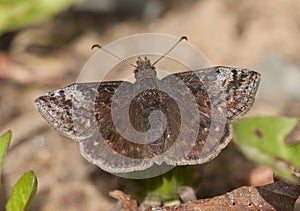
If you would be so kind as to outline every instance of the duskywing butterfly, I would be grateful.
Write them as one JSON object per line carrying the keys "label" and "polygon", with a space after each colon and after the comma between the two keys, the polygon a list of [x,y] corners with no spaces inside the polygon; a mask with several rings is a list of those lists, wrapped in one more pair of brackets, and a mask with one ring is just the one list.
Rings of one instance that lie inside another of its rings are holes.
{"label": "duskywing butterfly", "polygon": [[250,70],[221,66],[171,74],[159,80],[156,76],[156,70],[147,57],[143,59],[139,57],[134,74],[136,79],[134,83],[123,81],[109,81],[90,83],[76,83],[55,91],[44,94],[35,100],[35,106],[44,118],[57,130],[63,135],[80,143],[81,152],[84,157],[104,170],[113,173],[123,173],[142,170],[149,168],[154,164],[159,165],[164,163],[170,165],[187,165],[200,164],[208,161],[217,156],[221,150],[227,145],[230,139],[230,123],[249,110],[253,103],[261,77],[259,73]]}

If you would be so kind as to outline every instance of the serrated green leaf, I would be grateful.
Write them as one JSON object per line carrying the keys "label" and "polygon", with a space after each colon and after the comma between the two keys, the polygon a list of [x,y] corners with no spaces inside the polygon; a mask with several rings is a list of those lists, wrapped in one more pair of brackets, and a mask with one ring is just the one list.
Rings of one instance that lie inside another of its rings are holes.
{"label": "serrated green leaf", "polygon": [[297,119],[292,118],[274,117],[255,117],[243,119],[237,122],[233,125],[234,133],[234,138],[245,155],[249,158],[260,164],[272,166],[276,174],[287,180],[295,182],[295,177],[292,176],[291,171],[291,166],[300,171],[300,143],[292,145],[289,145],[284,141],[287,136],[297,124]]}
{"label": "serrated green leaf", "polygon": [[37,190],[37,180],[36,176],[33,171],[28,171],[30,172],[25,173],[17,182],[13,188],[13,190],[11,196],[8,201],[6,205],[6,210],[9,211],[13,211],[20,210],[24,211],[28,210],[30,205]]}
{"label": "serrated green leaf", "polygon": [[11,131],[6,132],[4,135],[3,134],[0,138],[0,188],[1,186],[1,176],[2,170],[3,158],[5,154],[10,143],[11,135]]}

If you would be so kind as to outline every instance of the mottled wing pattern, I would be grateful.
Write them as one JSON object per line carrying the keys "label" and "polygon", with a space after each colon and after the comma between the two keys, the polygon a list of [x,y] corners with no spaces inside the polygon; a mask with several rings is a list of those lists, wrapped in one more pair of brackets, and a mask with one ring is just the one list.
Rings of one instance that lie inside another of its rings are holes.
{"label": "mottled wing pattern", "polygon": [[[249,110],[253,103],[258,87],[260,80],[260,74],[250,70],[227,67],[220,66],[211,68],[174,74],[178,78],[183,81],[193,94],[197,102],[198,106],[200,125],[197,138],[194,142],[194,145],[185,158],[174,163],[175,159],[176,158],[168,159],[167,163],[175,165],[183,165],[200,164],[208,161],[217,156],[221,150],[229,143],[231,136],[230,123]],[[177,140],[185,143],[186,139]],[[168,76],[161,81],[167,80],[169,76]],[[173,89],[176,89],[176,85],[174,85]]]}
{"label": "mottled wing pattern", "polygon": [[[180,123],[180,113],[176,104],[173,99],[165,93],[158,90],[145,90],[135,95],[134,85],[127,82],[123,82],[121,87],[114,94],[114,98],[109,94],[101,91],[97,97],[95,102],[96,106],[96,117],[100,132],[108,145],[112,150],[103,150],[99,145],[89,141],[89,145],[84,151],[93,155],[93,160],[105,160],[107,167],[114,167],[109,171],[130,172],[136,170],[142,170],[147,168],[156,163],[161,165],[164,161],[164,153],[177,139]],[[162,111],[166,116],[166,127],[161,136],[150,142],[154,134],[149,133],[150,128],[149,117],[152,112],[158,110]],[[123,157],[114,157],[106,154],[113,151]],[[137,141],[135,142],[131,139],[126,139],[127,135],[131,136]],[[145,136],[139,137],[140,133],[148,135],[145,141]],[[116,115],[116,119],[112,119],[112,112]],[[112,101],[117,104],[116,108],[112,106]],[[125,121],[127,115],[130,122]],[[91,149],[93,151],[87,152],[87,149]],[[132,128],[138,132],[132,132]],[[94,151],[97,147],[97,152]],[[122,89],[120,96],[119,93]]]}
{"label": "mottled wing pattern", "polygon": [[[38,110],[51,126],[57,130],[63,135],[79,142],[82,155],[88,160],[105,170],[111,172],[126,172],[145,169],[153,165],[153,161],[145,159],[154,156],[149,145],[142,145],[133,143],[125,139],[119,134],[114,125],[111,115],[111,103],[114,95],[121,84],[128,88],[126,97],[131,95],[133,84],[127,82],[115,81],[113,82],[91,83],[78,83],[70,85],[62,89],[47,93],[35,100],[35,105]],[[126,158],[134,158],[129,161],[115,156],[122,155]]]}
{"label": "mottled wing pattern", "polygon": [[[153,165],[153,161],[147,158],[152,156],[149,146],[136,144],[122,137],[115,126],[115,123],[112,118],[112,110],[111,106],[113,98],[121,84],[127,88],[127,92],[124,97],[131,95],[133,84],[119,81],[120,82],[104,82],[98,83],[97,91],[94,96],[93,101],[93,116],[96,126],[94,130],[88,138],[79,141],[82,155],[88,159],[91,162],[97,165],[104,170],[113,173],[128,172],[145,169],[150,167]],[[115,102],[122,107],[122,102]]]}
{"label": "mottled wing pattern", "polygon": [[98,92],[99,83],[81,83],[77,84],[73,84],[61,89],[51,92],[45,94],[36,99],[34,102],[37,109],[41,114],[49,123],[53,128],[57,130],[65,136],[74,140],[78,141],[87,137],[91,136],[91,132],[95,129],[96,123],[94,115],[94,99]]}
{"label": "mottled wing pattern", "polygon": [[[105,170],[116,173],[123,172],[128,172],[146,169],[155,163],[160,164],[167,160],[164,154],[177,140],[178,134],[181,129],[180,112],[176,103],[169,95],[161,91],[153,89],[141,92],[135,96],[134,85],[127,82],[105,82],[98,85],[98,90],[92,93],[87,93],[83,90],[85,85],[77,84],[80,88],[80,92],[84,95],[88,94],[93,97],[84,100],[94,101],[94,107],[86,106],[83,108],[81,103],[76,101],[77,106],[72,115],[79,116],[88,110],[94,110],[94,114],[85,115],[85,118],[92,119],[92,122],[97,124],[97,127],[93,126],[93,132],[89,131],[90,136],[80,140],[81,152],[89,161],[96,164]],[[149,117],[152,112],[160,109],[165,115],[166,119],[166,127],[161,136],[156,139],[152,142],[146,143],[151,139],[153,134],[148,134],[147,140],[139,139],[138,134],[132,133],[129,129],[132,127],[138,131],[144,133],[149,132],[150,128]],[[138,144],[124,137],[128,132],[138,140]],[[117,121],[113,122],[112,111],[118,117]],[[128,115],[130,120],[129,124],[125,124],[126,115]],[[117,106],[112,109],[112,100]],[[120,134],[120,128],[124,129],[124,134]],[[117,94],[122,90],[121,96]],[[129,110],[125,109],[128,104]],[[79,123],[84,127],[87,125]]]}
{"label": "mottled wing pattern", "polygon": [[[164,162],[171,165],[183,165],[200,164],[208,161],[217,156],[221,149],[226,146],[230,138],[230,123],[249,110],[253,103],[260,79],[260,75],[253,71],[227,67],[215,67],[170,75],[157,82],[159,89],[144,90],[136,95],[135,84],[119,81],[95,83],[77,83],[44,95],[35,100],[36,107],[51,126],[60,131],[63,135],[79,142],[83,156],[93,163],[105,170],[113,173],[128,172],[149,168],[155,163],[160,165]],[[154,141],[150,141],[156,133],[149,133],[150,127],[149,117],[153,111],[160,111],[165,115],[158,118],[158,123],[166,122],[165,129],[157,132],[159,136]],[[141,141],[135,142],[126,137],[134,134],[134,138]],[[117,120],[115,123],[111,112],[113,111]],[[180,80],[186,88],[178,84]],[[129,117],[129,122],[122,121]],[[142,135],[147,134],[146,141]],[[112,102],[117,104],[114,108]],[[131,131],[137,131],[136,135]]]}
{"label": "mottled wing pattern", "polygon": [[[255,97],[261,77],[259,73],[247,69],[243,69],[230,67],[220,66],[215,67],[202,69],[198,70],[179,73],[173,74],[177,77],[184,81],[187,86],[191,87],[191,89],[198,100],[197,101],[202,108],[203,106],[209,111],[211,110],[210,106],[203,104],[205,99],[201,96],[205,96],[205,93],[210,95],[208,101],[212,100],[215,105],[223,108],[227,110],[226,118],[230,121],[234,120],[248,111],[254,103]],[[200,81],[197,79],[198,77]]]}
{"label": "mottled wing pattern", "polygon": [[[133,91],[133,84],[127,82],[123,82],[122,87],[123,95],[117,99],[113,99],[113,95],[117,93],[117,88],[112,90],[107,90],[105,86],[99,90],[98,94],[95,100],[96,117],[98,124],[99,130],[109,147],[121,155],[130,158],[136,159],[149,158],[153,157],[153,153],[150,146],[146,144],[141,144],[135,143],[130,140],[125,139],[118,131],[118,127],[127,128],[132,127],[121,120],[124,120],[128,114],[128,110],[124,110],[126,104],[130,103],[130,101]],[[114,122],[112,116],[112,112],[119,117],[119,122]],[[112,111],[112,99],[118,106]],[[140,125],[141,130],[145,130],[145,125]],[[139,118],[142,119],[143,117],[141,112]],[[140,121],[137,118],[136,121]]]}

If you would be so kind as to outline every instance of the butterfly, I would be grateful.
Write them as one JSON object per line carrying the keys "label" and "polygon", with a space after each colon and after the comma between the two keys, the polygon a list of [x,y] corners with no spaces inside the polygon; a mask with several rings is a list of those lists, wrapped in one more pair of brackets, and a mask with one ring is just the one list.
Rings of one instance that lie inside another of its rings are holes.
{"label": "butterfly", "polygon": [[[157,72],[154,65],[176,46],[180,41],[187,38],[183,36],[169,51],[152,64],[150,59],[138,57],[135,67],[133,72],[136,79],[134,83],[126,81],[107,81],[83,83],[76,83],[40,96],[34,102],[37,109],[53,128],[57,130],[64,136],[79,142],[81,153],[89,161],[104,170],[111,173],[126,173],[140,171],[165,164],[172,166],[183,165],[193,165],[205,163],[216,157],[229,142],[231,138],[231,123],[247,112],[254,103],[255,97],[261,78],[260,74],[252,70],[222,66],[213,67],[178,73],[168,75],[161,79],[157,79]],[[95,45],[113,56],[119,58],[100,46]]]}

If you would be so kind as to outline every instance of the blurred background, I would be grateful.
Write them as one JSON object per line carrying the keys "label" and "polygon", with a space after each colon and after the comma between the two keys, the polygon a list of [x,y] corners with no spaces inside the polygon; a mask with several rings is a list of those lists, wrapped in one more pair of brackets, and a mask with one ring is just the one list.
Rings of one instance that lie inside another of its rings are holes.
{"label": "blurred background", "polygon": [[[32,170],[37,174],[39,185],[37,195],[30,210],[108,210],[116,202],[107,195],[110,190],[121,189],[128,193],[134,188],[125,181],[102,171],[82,158],[77,143],[61,136],[47,125],[35,109],[33,103],[34,99],[43,93],[60,88],[75,82],[83,66],[95,52],[89,49],[95,43],[106,44],[123,37],[140,33],[162,33],[180,37],[184,35],[188,37],[190,42],[201,50],[213,65],[224,65],[252,69],[262,74],[262,82],[255,105],[247,115],[279,115],[300,117],[300,65],[300,1],[294,0],[283,1],[263,0],[244,1],[234,0],[182,0],[53,0],[29,1],[13,0],[0,2],[0,135],[8,129],[12,130],[13,136],[9,151],[4,160],[2,200],[9,196],[12,186],[25,171]],[[232,144],[211,164],[200,166],[199,171],[203,172],[203,180],[212,181],[201,186],[198,196],[206,197],[227,192],[234,187],[250,184],[239,172],[248,165]],[[240,159],[232,159],[235,155],[240,156]],[[0,209],[4,210],[2,203]],[[131,72],[131,67],[126,68]],[[252,169],[253,164],[249,163]]]}

